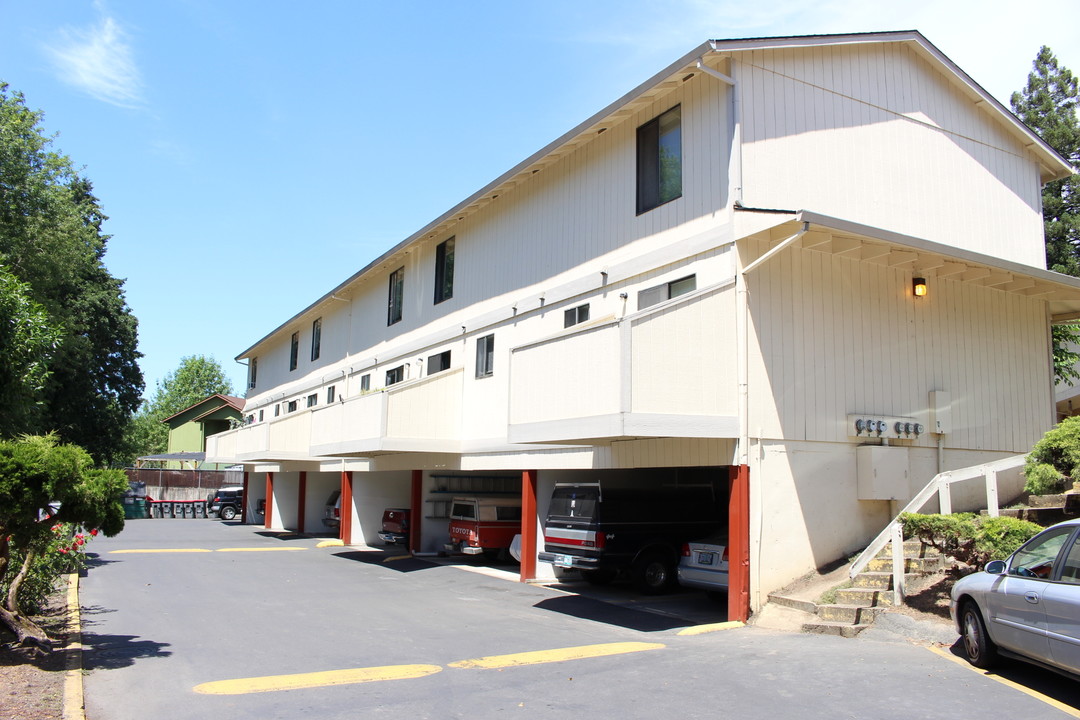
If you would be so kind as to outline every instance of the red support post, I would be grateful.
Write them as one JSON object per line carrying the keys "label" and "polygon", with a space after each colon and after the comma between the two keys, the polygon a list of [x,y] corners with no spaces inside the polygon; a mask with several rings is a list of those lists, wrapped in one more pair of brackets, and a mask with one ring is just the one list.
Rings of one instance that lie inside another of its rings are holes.
{"label": "red support post", "polygon": [[[241,507],[241,524],[247,524],[247,508],[250,501],[249,484],[249,473],[244,470],[242,483],[243,489],[243,495],[244,501]],[[209,517],[209,505],[207,508],[206,516]]]}
{"label": "red support post", "polygon": [[411,477],[410,506],[410,519],[408,548],[412,554],[421,550],[421,536],[423,513],[423,470],[413,470]]}
{"label": "red support post", "polygon": [[350,471],[343,471],[341,475],[340,513],[339,530],[339,537],[345,545],[352,545],[352,530],[353,500],[352,485],[353,473]]}
{"label": "red support post", "polygon": [[728,546],[729,566],[728,621],[748,621],[750,614],[750,552],[749,467],[745,465],[729,467],[729,527]]}
{"label": "red support post", "polygon": [[537,512],[537,470],[528,470],[522,472],[522,494],[521,537],[520,582],[527,582],[536,578],[537,532],[538,521]]}
{"label": "red support post", "polygon": [[269,530],[272,525],[273,491],[273,472],[266,472],[266,488],[264,506],[264,527]]}
{"label": "red support post", "polygon": [[297,532],[301,533],[305,533],[306,497],[306,486],[307,484],[306,471],[301,471],[299,475],[297,511]]}

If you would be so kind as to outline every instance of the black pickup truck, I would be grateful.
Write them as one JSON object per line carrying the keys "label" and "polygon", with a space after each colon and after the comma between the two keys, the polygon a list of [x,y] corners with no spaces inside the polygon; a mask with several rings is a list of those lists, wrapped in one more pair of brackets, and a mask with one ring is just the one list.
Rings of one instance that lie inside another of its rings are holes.
{"label": "black pickup truck", "polygon": [[578,569],[585,580],[598,584],[610,582],[621,572],[627,573],[639,591],[646,594],[657,594],[670,590],[677,582],[677,568],[681,547],[685,543],[718,533],[727,525],[721,508],[726,506],[726,497],[720,502],[718,487],[710,482],[630,487],[604,482],[561,483],[555,484],[544,528],[544,552],[538,553],[538,559],[558,567]]}

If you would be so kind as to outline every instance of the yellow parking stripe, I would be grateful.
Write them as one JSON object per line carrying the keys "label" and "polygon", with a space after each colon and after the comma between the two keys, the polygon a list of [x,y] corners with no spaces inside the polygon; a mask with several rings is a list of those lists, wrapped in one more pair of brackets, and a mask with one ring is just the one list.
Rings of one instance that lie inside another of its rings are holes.
{"label": "yellow parking stripe", "polygon": [[194,687],[194,691],[202,694],[233,695],[311,688],[389,680],[418,678],[439,672],[443,669],[437,665],[426,665],[416,664],[362,668],[284,675],[256,677],[203,683]]}
{"label": "yellow parking stripe", "polygon": [[289,551],[299,551],[308,549],[303,547],[267,547],[245,548],[222,548],[217,550],[217,552],[266,552]]}
{"label": "yellow parking stripe", "polygon": [[927,649],[942,657],[946,658],[976,673],[1005,685],[1026,694],[1051,706],[1074,718],[1080,718],[1080,710],[1023,685],[1016,683],[990,671],[977,668],[965,660],[956,656],[949,652],[930,645]]}
{"label": "yellow parking stripe", "polygon": [[402,555],[390,556],[384,559],[382,562],[383,564],[391,562],[405,559],[409,559],[413,557],[411,554],[404,554]]}
{"label": "yellow parking stripe", "polygon": [[677,635],[684,636],[691,636],[709,633],[719,631],[744,627],[745,623],[738,621],[728,621],[719,623],[706,624],[685,628],[682,630],[678,631]]}
{"label": "yellow parking stripe", "polygon": [[529,652],[479,658],[454,662],[448,665],[452,668],[479,668],[488,669],[530,665],[623,654],[664,648],[666,645],[660,643],[622,642]]}
{"label": "yellow parking stripe", "polygon": [[199,548],[164,548],[162,549],[125,549],[109,551],[109,554],[126,554],[149,553],[209,553],[211,550]]}

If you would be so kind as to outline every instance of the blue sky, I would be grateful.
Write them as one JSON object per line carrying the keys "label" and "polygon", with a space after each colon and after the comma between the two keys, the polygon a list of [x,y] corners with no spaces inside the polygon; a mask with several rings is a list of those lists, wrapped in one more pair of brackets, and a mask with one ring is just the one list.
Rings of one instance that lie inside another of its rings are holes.
{"label": "blue sky", "polygon": [[127,301],[138,318],[147,393],[188,354],[214,355],[241,391],[245,372],[232,358],[400,240],[707,39],[917,29],[1002,102],[1023,85],[1039,46],[1047,43],[1066,67],[1080,73],[1080,3],[982,0],[879,2],[871,0],[779,0],[759,3],[659,0],[503,2],[200,0],[0,0],[0,78],[45,114],[45,131],[59,133],[53,147],[83,166],[109,218],[107,266],[126,283]]}

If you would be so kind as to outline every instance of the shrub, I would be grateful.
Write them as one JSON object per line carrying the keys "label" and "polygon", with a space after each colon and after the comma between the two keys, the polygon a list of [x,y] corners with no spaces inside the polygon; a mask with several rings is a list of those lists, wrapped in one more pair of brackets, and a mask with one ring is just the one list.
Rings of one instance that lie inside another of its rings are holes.
{"label": "shrub", "polygon": [[[60,586],[66,574],[80,571],[86,567],[85,545],[96,531],[86,533],[70,523],[62,523],[52,526],[52,532],[32,559],[28,574],[22,583],[18,596],[18,606],[20,611],[28,615],[39,614],[44,608],[49,598]],[[25,560],[25,551],[12,551],[8,574],[0,580],[0,593],[6,595],[11,581]]]}
{"label": "shrub", "polygon": [[1076,474],[1080,461],[1080,417],[1071,417],[1064,420],[1045,434],[1035,445],[1027,458],[1024,471],[1026,479],[1025,490],[1034,494],[1044,494],[1061,491]]}
{"label": "shrub", "polygon": [[905,537],[918,539],[943,553],[970,565],[982,565],[994,559],[1004,559],[1025,542],[1043,529],[1039,525],[1015,518],[978,516],[970,513],[960,513],[948,515],[903,513],[900,519]]}

